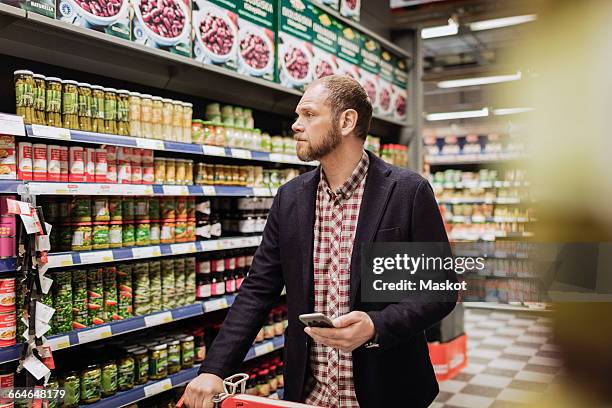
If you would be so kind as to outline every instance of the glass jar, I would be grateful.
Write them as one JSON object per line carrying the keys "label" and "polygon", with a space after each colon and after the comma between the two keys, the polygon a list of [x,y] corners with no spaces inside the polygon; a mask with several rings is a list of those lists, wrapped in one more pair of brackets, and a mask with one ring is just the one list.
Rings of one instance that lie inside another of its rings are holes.
{"label": "glass jar", "polygon": [[62,98],[63,127],[65,128],[79,130],[78,115],[78,89],[77,82],[72,80],[62,80],[63,91]]}
{"label": "glass jar", "polygon": [[134,137],[141,137],[142,132],[141,127],[141,94],[137,92],[129,92],[129,112],[128,116],[129,126],[129,134]]}
{"label": "glass jar", "polygon": [[34,88],[33,102],[34,112],[33,123],[41,125],[46,125],[46,77],[42,75],[38,74],[34,74],[33,77],[35,87]]}
{"label": "glass jar", "polygon": [[148,218],[152,220],[158,220],[160,217],[160,202],[159,198],[155,197],[150,197],[149,200],[148,214]]}
{"label": "glass jar", "polygon": [[90,404],[99,401],[101,397],[101,368],[96,364],[92,364],[82,371],[80,383],[80,404]]}
{"label": "glass jar", "polygon": [[134,246],[135,244],[135,232],[134,223],[132,222],[125,223],[125,221],[122,225],[122,246],[125,247]]}
{"label": "glass jar", "polygon": [[149,380],[159,380],[166,377],[168,372],[168,346],[165,344],[161,344],[149,348]]}
{"label": "glass jar", "polygon": [[152,96],[148,94],[141,94],[141,137],[148,138],[153,138],[153,103]]}
{"label": "glass jar", "polygon": [[104,88],[104,106],[105,128],[105,133],[110,134],[117,134],[117,93],[116,89],[112,88]]}
{"label": "glass jar", "polygon": [[165,98],[161,100],[163,104],[162,119],[162,139],[169,141],[173,140],[172,137],[172,130],[173,108],[173,100]]}
{"label": "glass jar", "polygon": [[184,185],[193,185],[193,180],[194,164],[193,160],[186,160],[185,181]]}
{"label": "glass jar", "polygon": [[141,220],[136,224],[135,231],[135,244],[138,246],[145,246],[150,245],[150,224],[148,220]]}
{"label": "glass jar", "polygon": [[160,204],[161,212],[161,217],[163,221],[169,220],[174,221],[176,218],[176,201],[174,197],[163,197],[161,200],[161,206]]}
{"label": "glass jar", "polygon": [[72,242],[71,247],[73,251],[77,251],[92,250],[92,227],[91,223],[84,222],[82,223],[77,223],[73,224],[72,233]]}
{"label": "glass jar", "polygon": [[152,97],[152,139],[162,139],[162,127],[163,129],[162,123],[163,105],[162,98],[158,96]]}
{"label": "glass jar", "polygon": [[150,226],[150,244],[153,245],[157,245],[161,243],[160,239],[161,235],[161,225],[159,220],[152,220]]}
{"label": "glass jar", "polygon": [[129,91],[125,90],[117,90],[117,131],[119,135],[126,136],[130,134],[129,114],[130,110],[130,95]]}
{"label": "glass jar", "polygon": [[198,163],[197,166],[197,171],[195,180],[195,184],[198,185],[202,185],[206,184],[206,167],[204,163]]}
{"label": "glass jar", "polygon": [[216,174],[215,165],[209,164],[205,164],[206,170],[206,179],[205,184],[210,185],[214,185],[216,181]]}
{"label": "glass jar", "polygon": [[192,121],[191,128],[191,143],[203,145],[204,143],[203,121],[201,120],[196,120],[198,119]]}
{"label": "glass jar", "polygon": [[56,77],[47,77],[46,80],[46,121],[45,125],[57,127],[62,126],[61,108],[62,100],[62,88],[61,79]]}
{"label": "glass jar", "polygon": [[96,196],[91,202],[91,212],[93,220],[97,222],[106,221],[110,221],[110,212],[109,201],[108,197],[101,196]]}
{"label": "glass jar", "polygon": [[98,85],[94,85],[91,87],[92,91],[91,109],[92,113],[92,132],[106,133],[105,124],[105,97],[104,88]]}
{"label": "glass jar", "polygon": [[92,131],[92,111],[91,107],[92,97],[92,92],[91,85],[87,83],[78,83],[78,118],[79,126],[80,130],[88,131]]}
{"label": "glass jar", "polygon": [[225,139],[227,146],[232,147],[237,147],[236,128],[233,126],[226,125],[225,128]]}
{"label": "glass jar", "polygon": [[109,248],[118,248],[122,247],[123,240],[122,227],[122,221],[113,221],[110,223],[109,234]]}
{"label": "glass jar", "polygon": [[168,343],[168,365],[167,369],[169,374],[175,374],[181,370],[181,346],[179,340],[173,340]]}
{"label": "glass jar", "polygon": [[183,125],[183,109],[182,102],[178,101],[173,101],[172,104],[173,108],[172,125],[172,139],[170,140],[177,141],[182,141],[183,129],[182,131]]}
{"label": "glass jar", "polygon": [[14,72],[14,78],[16,98],[16,114],[23,117],[25,124],[32,124],[34,120],[34,92],[35,84],[32,71],[24,70],[19,70]]}
{"label": "glass jar", "polygon": [[117,391],[117,382],[118,370],[116,362],[113,359],[102,364],[101,369],[101,389],[102,397],[106,397],[114,395]]}
{"label": "glass jar", "polygon": [[171,185],[176,184],[176,160],[174,159],[166,159],[165,174],[165,184],[167,184]]}
{"label": "glass jar", "polygon": [[134,372],[135,364],[134,359],[130,353],[126,351],[124,355],[118,360],[118,389],[121,391],[132,389],[134,386]]}
{"label": "glass jar", "polygon": [[157,184],[164,184],[165,182],[166,170],[166,159],[162,158],[157,158],[157,156],[154,160],[155,167],[154,174],[154,183]]}
{"label": "glass jar", "polygon": [[183,111],[183,122],[182,126],[183,130],[183,136],[182,141],[186,143],[190,143],[191,138],[190,129],[193,113],[193,103],[182,103]]}
{"label": "glass jar", "polygon": [[216,133],[215,127],[213,123],[208,121],[206,121],[202,122],[202,126],[203,124],[202,131],[203,135],[202,140],[202,144],[211,145],[213,145],[215,140],[215,131]]}
{"label": "glass jar", "polygon": [[145,384],[148,380],[149,363],[148,356],[148,351],[145,347],[141,347],[132,351],[135,367],[134,371],[135,375],[134,382],[137,385]]}
{"label": "glass jar", "polygon": [[93,222],[92,239],[92,245],[93,249],[108,249],[110,245],[110,239],[109,235],[110,231],[108,222]]}
{"label": "glass jar", "polygon": [[133,197],[124,197],[124,198],[122,202],[122,219],[126,221],[133,221],[135,216],[135,202]]}
{"label": "glass jar", "polygon": [[181,336],[180,340],[181,348],[181,367],[184,369],[191,368],[194,363],[195,353],[195,349],[194,336]]}
{"label": "glass jar", "polygon": [[67,408],[78,408],[80,401],[80,378],[77,371],[70,371],[65,374],[61,376],[59,381],[61,388],[65,389],[65,394],[63,399],[63,403],[62,407]]}
{"label": "glass jar", "polygon": [[175,183],[181,185],[187,184],[186,183],[186,164],[187,160],[181,159],[175,159]]}
{"label": "glass jar", "polygon": [[177,242],[186,242],[187,240],[187,221],[185,220],[177,220],[175,223],[174,241]]}
{"label": "glass jar", "polygon": [[271,136],[267,133],[262,133],[261,140],[261,150],[267,152],[271,152],[272,150],[272,141]]}
{"label": "glass jar", "polygon": [[108,200],[108,204],[110,219],[112,221],[122,221],[123,217],[122,216],[122,197],[118,196],[111,196]]}
{"label": "glass jar", "polygon": [[160,242],[163,244],[170,244],[175,243],[175,231],[176,225],[175,221],[164,220],[161,227],[160,238]]}

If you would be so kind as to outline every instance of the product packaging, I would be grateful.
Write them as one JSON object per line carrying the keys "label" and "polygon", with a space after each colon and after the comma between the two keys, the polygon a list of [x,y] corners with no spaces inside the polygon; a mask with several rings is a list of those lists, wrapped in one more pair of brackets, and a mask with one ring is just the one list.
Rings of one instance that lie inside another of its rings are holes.
{"label": "product packaging", "polygon": [[4,135],[0,135],[0,179],[9,179],[13,180],[16,179],[17,172],[16,157],[16,147],[15,140],[14,136]]}
{"label": "product packaging", "polygon": [[117,37],[129,40],[131,32],[130,9],[129,0],[57,0],[57,19],[78,26],[88,28]]}
{"label": "product packaging", "polygon": [[266,79],[271,81],[275,81],[275,56],[276,10],[277,2],[273,0],[244,0],[239,2],[238,19],[239,32],[238,55],[238,72],[244,75]]}
{"label": "product packaging", "polygon": [[334,26],[335,19],[313,4],[308,5],[311,11],[313,26],[313,40],[314,62],[313,79],[317,79],[338,73],[338,63],[337,59],[338,45],[338,34]]}
{"label": "product packaging", "polygon": [[379,92],[378,96],[379,100],[378,106],[379,110],[379,115],[392,118],[393,116],[393,108],[392,104],[395,97],[393,87],[394,69],[396,61],[396,57],[389,51],[385,49],[381,49],[380,68],[380,72],[378,78],[379,88]]}
{"label": "product packaging", "polygon": [[312,3],[326,6],[334,10],[339,10],[340,0],[312,0]]}
{"label": "product packaging", "polygon": [[132,41],[154,48],[164,49],[172,53],[191,57],[191,0],[130,0],[133,15],[132,28]]}
{"label": "product packaging", "polygon": [[348,26],[337,20],[334,20],[332,24],[337,34],[338,50],[338,73],[351,76],[355,80],[360,81],[361,74],[360,71],[361,58],[360,47],[360,34]]}
{"label": "product packaging", "polygon": [[346,17],[355,21],[360,21],[360,16],[361,0],[340,0],[339,11],[342,16]]}
{"label": "product packaging", "polygon": [[407,89],[408,83],[408,72],[405,58],[401,57],[397,57],[395,61],[395,65],[393,79],[394,98],[392,102],[393,115],[394,119],[401,121],[406,121],[407,117],[407,107],[408,93]]}
{"label": "product packaging", "polygon": [[312,28],[313,24],[311,10],[303,0],[279,0],[280,8],[278,26],[277,68],[278,78],[281,85],[302,91],[306,85],[312,81],[313,77],[314,60],[312,38]]}
{"label": "product packaging", "polygon": [[364,34],[360,34],[361,73],[361,77],[360,82],[367,92],[370,98],[374,114],[379,114],[379,88],[378,77],[380,70],[380,56],[381,50],[380,43],[367,36]]}
{"label": "product packaging", "polygon": [[193,21],[193,57],[198,61],[225,67],[236,71],[238,52],[238,26],[237,3],[220,0],[194,0],[192,13]]}
{"label": "product packaging", "polygon": [[55,0],[0,0],[0,3],[8,4],[8,5],[20,8],[27,11],[43,15],[51,18],[55,18]]}

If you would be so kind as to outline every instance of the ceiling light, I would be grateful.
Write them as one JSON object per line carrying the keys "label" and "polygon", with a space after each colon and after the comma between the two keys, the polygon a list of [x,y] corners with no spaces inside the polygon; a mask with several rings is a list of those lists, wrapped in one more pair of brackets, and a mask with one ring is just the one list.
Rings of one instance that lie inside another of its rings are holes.
{"label": "ceiling light", "polygon": [[421,31],[421,38],[426,39],[446,36],[455,35],[458,33],[458,25],[452,18],[448,20],[448,25],[423,28]]}
{"label": "ceiling light", "polygon": [[530,112],[534,110],[534,108],[526,107],[519,107],[517,108],[508,108],[494,109],[493,112],[496,116],[507,115],[516,114]]}
{"label": "ceiling light", "polygon": [[440,88],[449,88],[471,86],[479,85],[490,84],[520,80],[522,76],[520,71],[514,74],[506,75],[488,76],[482,77],[468,78],[453,80],[447,80],[438,82],[437,85]]}
{"label": "ceiling light", "polygon": [[489,115],[489,111],[487,107],[479,110],[462,111],[450,112],[445,112],[426,114],[426,120],[431,121],[447,120],[456,119],[472,118],[481,117],[485,117]]}
{"label": "ceiling light", "polygon": [[486,20],[475,22],[469,24],[471,30],[476,31],[492,29],[516,25],[525,23],[533,21],[537,19],[537,17],[534,13],[530,15],[522,15],[503,18],[494,19]]}

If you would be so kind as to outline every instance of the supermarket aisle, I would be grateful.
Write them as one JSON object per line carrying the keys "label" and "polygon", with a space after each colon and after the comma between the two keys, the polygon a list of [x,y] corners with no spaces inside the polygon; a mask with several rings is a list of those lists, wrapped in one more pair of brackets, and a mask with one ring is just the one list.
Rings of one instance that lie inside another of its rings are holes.
{"label": "supermarket aisle", "polygon": [[468,366],[454,378],[440,383],[440,394],[430,408],[448,408],[455,407],[478,408],[493,408],[525,406],[525,402],[532,401],[545,393],[552,391],[562,375],[559,351],[552,343],[550,318],[533,315],[470,309],[465,313],[465,327],[468,337]]}

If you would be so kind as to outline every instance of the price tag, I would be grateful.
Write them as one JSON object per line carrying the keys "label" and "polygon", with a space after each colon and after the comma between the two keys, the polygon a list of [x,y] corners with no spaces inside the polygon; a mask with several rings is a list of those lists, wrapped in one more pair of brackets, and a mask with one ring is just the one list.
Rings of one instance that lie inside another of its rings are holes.
{"label": "price tag", "polygon": [[195,243],[191,242],[193,243],[187,243],[171,244],[170,246],[172,254],[175,255],[190,253],[196,252],[196,250]]}
{"label": "price tag", "polygon": [[269,157],[271,162],[283,162],[284,156],[283,154],[274,153],[270,153]]}
{"label": "price tag", "polygon": [[51,347],[53,351],[65,349],[70,347],[70,343],[69,336],[59,336],[61,337],[52,338],[47,340],[47,342]]}
{"label": "price tag", "polygon": [[21,116],[8,114],[0,113],[0,133],[5,135],[26,136],[25,129],[23,119]]}
{"label": "price tag", "polygon": [[164,195],[173,196],[187,195],[189,194],[188,187],[186,186],[177,186],[171,185],[173,186],[163,186],[163,191]]}
{"label": "price tag", "polygon": [[112,251],[101,251],[99,252],[86,252],[80,253],[81,264],[92,264],[97,263],[112,262],[114,259]]}
{"label": "price tag", "polygon": [[32,132],[33,136],[48,138],[57,139],[67,140],[71,140],[71,135],[69,129],[59,128],[41,125],[32,125]]}
{"label": "price tag", "polygon": [[274,347],[271,341],[263,344],[254,347],[255,355],[259,356],[270,353],[274,351]]}
{"label": "price tag", "polygon": [[204,303],[204,311],[206,312],[210,312],[227,308],[229,307],[226,298],[221,298],[219,299],[211,300]]}
{"label": "price tag", "polygon": [[48,264],[47,264],[49,268],[54,268],[68,266],[72,266],[73,264],[73,260],[71,255],[69,254],[62,254],[60,255],[52,255],[48,256]]}
{"label": "price tag", "polygon": [[82,344],[99,340],[107,338],[112,336],[111,326],[106,325],[81,332],[78,333],[79,344]]}
{"label": "price tag", "polygon": [[156,150],[163,150],[165,149],[164,142],[160,140],[147,139],[141,138],[136,138],[136,143],[137,147],[142,148]]}
{"label": "price tag", "polygon": [[157,257],[161,256],[161,252],[159,247],[157,246],[152,246],[150,247],[145,247],[137,248],[139,247],[132,248],[133,259],[137,259],[153,257]]}
{"label": "price tag", "polygon": [[203,152],[205,155],[218,156],[224,157],[225,155],[225,149],[224,147],[214,146],[203,145],[202,148]]}
{"label": "price tag", "polygon": [[167,311],[167,312],[158,313],[150,315],[144,317],[145,325],[147,327],[151,327],[160,325],[172,322],[173,318],[171,312]]}
{"label": "price tag", "polygon": [[267,188],[258,187],[254,187],[253,190],[253,195],[256,196],[270,196],[270,190]]}
{"label": "price tag", "polygon": [[206,252],[207,251],[212,251],[216,249],[216,243],[213,241],[202,241],[200,242],[201,248],[201,250]]}
{"label": "price tag", "polygon": [[166,379],[161,381],[160,381],[150,385],[144,387],[144,392],[146,397],[150,397],[151,396],[156,395],[169,390],[172,389],[172,384],[170,379]]}
{"label": "price tag", "polygon": [[203,186],[202,188],[204,196],[216,196],[216,191],[214,187],[215,186]]}
{"label": "price tag", "polygon": [[251,152],[248,150],[243,149],[231,148],[231,153],[232,157],[240,159],[246,159],[250,160],[252,157]]}

